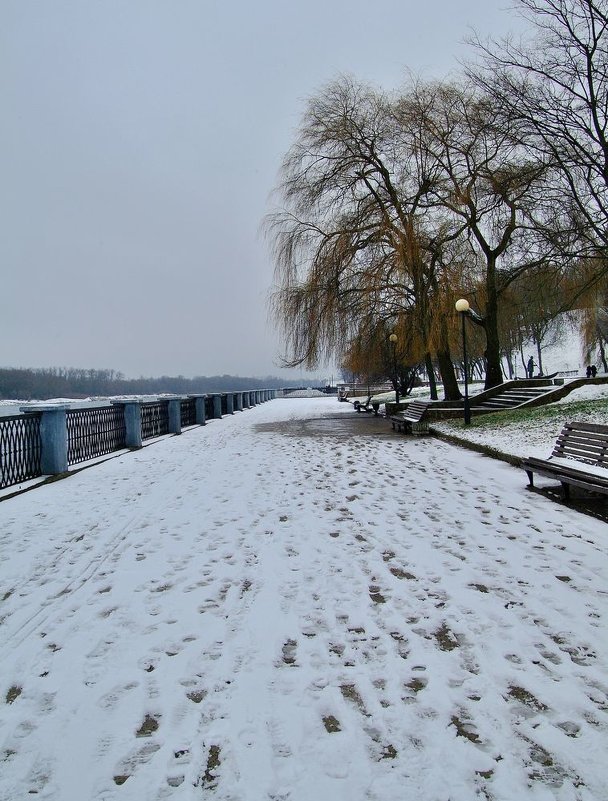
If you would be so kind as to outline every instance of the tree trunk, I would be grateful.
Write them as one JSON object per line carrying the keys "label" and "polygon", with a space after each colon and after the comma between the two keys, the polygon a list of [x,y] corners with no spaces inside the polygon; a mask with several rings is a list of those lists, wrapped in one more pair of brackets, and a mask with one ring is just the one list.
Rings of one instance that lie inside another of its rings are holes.
{"label": "tree trunk", "polygon": [[606,357],[605,344],[606,344],[604,339],[601,334],[598,338],[599,342],[599,351],[601,360],[603,364],[604,372],[608,372],[608,366]]}
{"label": "tree trunk", "polygon": [[544,374],[543,370],[542,359],[542,355],[541,344],[539,339],[536,344],[537,353],[538,361],[538,375],[541,376]]}
{"label": "tree trunk", "polygon": [[487,259],[486,282],[487,302],[485,314],[486,349],[485,353],[486,363],[486,371],[485,390],[503,383],[503,378],[500,357],[500,349],[498,329],[498,309],[496,283],[496,257],[488,254]]}
{"label": "tree trunk", "polygon": [[444,400],[458,400],[462,398],[455,372],[454,367],[449,349],[445,349],[437,352],[437,360],[442,379],[444,390]]}
{"label": "tree trunk", "polygon": [[460,400],[462,397],[459,387],[449,346],[449,334],[446,316],[439,319],[439,346],[437,350],[437,358],[444,388],[444,400]]}
{"label": "tree trunk", "polygon": [[425,354],[425,365],[429,381],[430,395],[431,400],[438,400],[437,387],[433,364],[432,359],[430,353]]}

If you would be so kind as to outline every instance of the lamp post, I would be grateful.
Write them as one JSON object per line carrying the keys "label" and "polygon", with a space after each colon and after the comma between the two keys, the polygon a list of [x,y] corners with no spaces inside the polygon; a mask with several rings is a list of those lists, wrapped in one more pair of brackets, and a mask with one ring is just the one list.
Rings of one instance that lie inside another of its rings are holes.
{"label": "lamp post", "polygon": [[399,383],[397,370],[396,351],[396,345],[398,341],[398,336],[393,332],[389,337],[392,346],[393,366],[393,371],[395,383],[396,404],[399,404],[400,400],[399,393]]}
{"label": "lamp post", "polygon": [[469,425],[471,421],[471,413],[468,392],[468,369],[466,343],[466,335],[465,316],[469,313],[470,307],[469,303],[466,299],[462,298],[455,303],[456,311],[461,315],[462,327],[463,358],[464,368],[464,425]]}

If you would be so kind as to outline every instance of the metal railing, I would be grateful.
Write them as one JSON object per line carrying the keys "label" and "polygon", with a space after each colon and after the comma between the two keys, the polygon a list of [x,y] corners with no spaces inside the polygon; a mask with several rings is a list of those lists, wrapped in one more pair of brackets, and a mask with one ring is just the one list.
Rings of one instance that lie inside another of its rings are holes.
{"label": "metal railing", "polygon": [[141,406],[141,416],[142,440],[146,440],[169,433],[168,401],[157,401],[159,402],[143,403]]}
{"label": "metal railing", "polygon": [[108,407],[68,410],[66,414],[66,421],[68,437],[68,464],[72,465],[125,448],[126,429],[123,410],[118,407],[110,406]]}
{"label": "metal railing", "polygon": [[180,404],[180,411],[181,427],[183,428],[195,425],[196,423],[196,402],[194,398],[191,398],[186,400],[182,400]]}
{"label": "metal railing", "polygon": [[42,475],[41,468],[41,444],[40,427],[41,415],[36,413],[26,415],[12,416],[0,418],[0,490],[5,488]]}
{"label": "metal railing", "polygon": [[[139,400],[113,402],[112,406],[106,406],[72,409],[65,406],[48,405],[38,411],[23,409],[20,415],[0,417],[0,490],[42,476],[66,472],[70,466],[124,449],[141,447],[142,442],[171,433],[180,433],[181,429],[211,420],[220,412],[225,414],[277,396],[273,390],[260,395],[253,392],[229,393],[143,402]],[[204,403],[205,417],[199,407],[200,402]],[[137,413],[132,413],[134,406],[138,406]]]}

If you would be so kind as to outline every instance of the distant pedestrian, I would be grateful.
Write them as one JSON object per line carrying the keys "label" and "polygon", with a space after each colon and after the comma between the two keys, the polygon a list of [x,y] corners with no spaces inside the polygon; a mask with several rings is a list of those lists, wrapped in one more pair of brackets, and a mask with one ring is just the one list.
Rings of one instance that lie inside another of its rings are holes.
{"label": "distant pedestrian", "polygon": [[597,373],[597,369],[595,365],[592,365],[591,368],[591,377],[594,378],[596,377]]}
{"label": "distant pedestrian", "polygon": [[591,378],[592,374],[592,369],[591,365],[588,365],[586,369],[586,376],[587,378]]}
{"label": "distant pedestrian", "polygon": [[534,361],[532,356],[530,356],[527,365],[527,369],[528,377],[531,378],[533,377],[534,369]]}

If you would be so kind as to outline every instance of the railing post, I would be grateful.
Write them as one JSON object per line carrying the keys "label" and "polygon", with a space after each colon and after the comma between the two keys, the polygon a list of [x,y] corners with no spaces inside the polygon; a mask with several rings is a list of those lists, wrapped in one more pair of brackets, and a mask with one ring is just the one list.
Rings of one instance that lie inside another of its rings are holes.
{"label": "railing post", "polygon": [[181,397],[175,397],[168,399],[168,429],[170,434],[181,434]]}
{"label": "railing post", "polygon": [[54,475],[67,472],[68,468],[68,440],[66,411],[69,406],[44,406],[33,407],[22,407],[21,412],[29,412],[36,411],[41,412],[40,428],[41,444],[41,474],[46,475]]}
{"label": "railing post", "polygon": [[213,413],[214,419],[221,419],[222,415],[222,398],[220,394],[213,394]]}
{"label": "railing post", "polygon": [[142,427],[141,406],[140,401],[112,401],[112,405],[122,406],[124,415],[126,435],[125,438],[125,444],[127,448],[137,449],[142,447]]}
{"label": "railing post", "polygon": [[235,401],[234,405],[235,411],[242,411],[243,409],[243,393],[241,392],[237,392],[234,396],[234,401]]}
{"label": "railing post", "polygon": [[226,393],[226,413],[231,415],[234,414],[234,395],[231,393]]}
{"label": "railing post", "polygon": [[196,424],[201,425],[206,425],[205,402],[205,395],[190,396],[195,398],[195,416]]}

